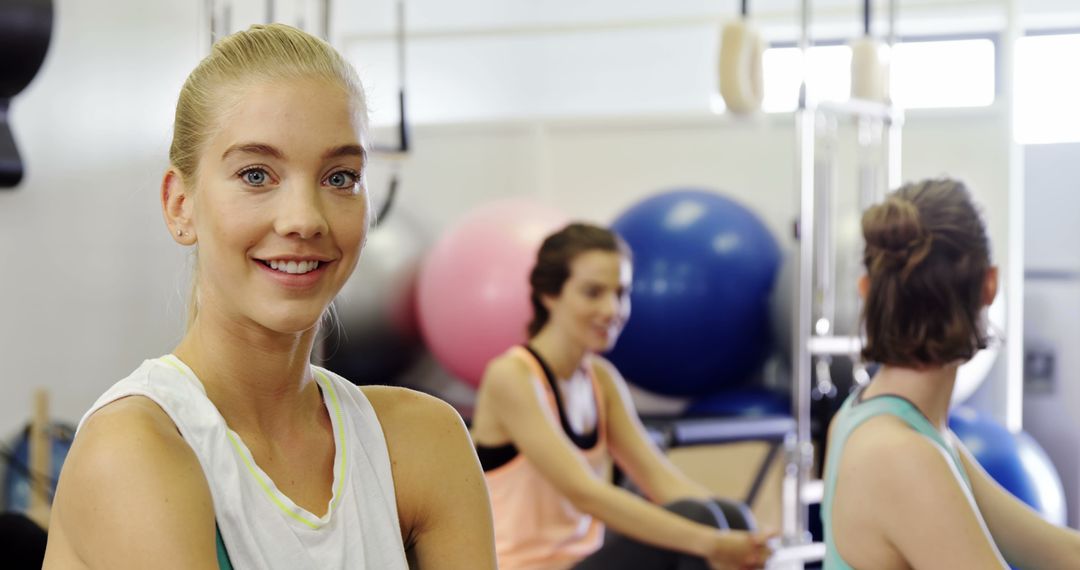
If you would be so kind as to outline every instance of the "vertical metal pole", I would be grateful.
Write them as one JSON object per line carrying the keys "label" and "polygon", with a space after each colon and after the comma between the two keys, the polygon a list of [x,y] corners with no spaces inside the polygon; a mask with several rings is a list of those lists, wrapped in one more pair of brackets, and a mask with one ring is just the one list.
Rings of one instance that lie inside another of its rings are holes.
{"label": "vertical metal pole", "polygon": [[206,23],[208,31],[207,54],[211,51],[213,45],[217,38],[217,34],[218,18],[216,12],[216,0],[204,0],[204,9],[206,13]]}
{"label": "vertical metal pole", "polygon": [[399,91],[398,95],[399,111],[399,151],[406,152],[410,149],[410,144],[406,112],[406,90],[407,80],[406,57],[406,17],[405,0],[398,0],[397,7],[397,37],[398,85]]}
{"label": "vertical metal pole", "polygon": [[329,43],[331,43],[331,20],[332,0],[322,0],[322,12],[320,21],[322,38]]}
{"label": "vertical metal pole", "polygon": [[[902,115],[893,108],[893,112],[887,120],[885,127],[887,131],[886,151],[887,157],[887,192],[897,188],[902,184],[901,161],[902,149],[901,131],[903,120]],[[893,51],[898,40],[897,26],[898,12],[898,2],[894,0],[889,0],[888,31],[888,41],[891,59],[893,55]],[[891,90],[891,80],[890,83],[890,91],[887,95],[887,103],[892,107]]]}
{"label": "vertical metal pole", "polygon": [[890,47],[896,44],[898,40],[896,25],[898,9],[898,4],[896,0],[889,0],[888,11],[888,35],[887,40]]}
{"label": "vertical metal pole", "polygon": [[1009,120],[1008,157],[1009,180],[1007,201],[1008,205],[1007,258],[1004,278],[1006,295],[1006,338],[1010,340],[1006,345],[1006,371],[1002,405],[999,418],[1010,431],[1016,432],[1022,429],[1023,423],[1024,327],[1024,232],[1025,209],[1024,186],[1024,151],[1015,138],[1016,91],[1015,86],[1016,44],[1023,34],[1020,6],[1020,0],[1006,0],[1007,20],[1006,34],[1002,43],[1004,91]]}
{"label": "vertical metal pole", "polygon": [[396,42],[398,63],[399,85],[399,89],[403,90],[406,82],[405,74],[406,72],[406,56],[405,52],[406,34],[406,21],[405,0],[398,0],[397,5],[397,19]]}
{"label": "vertical metal pole", "polygon": [[799,144],[798,160],[800,172],[799,199],[800,197],[798,281],[793,337],[793,360],[794,364],[793,401],[795,408],[796,429],[797,437],[793,460],[795,465],[794,504],[788,506],[795,511],[794,526],[785,530],[788,540],[798,544],[806,541],[805,535],[808,527],[808,510],[802,499],[803,493],[808,477],[808,461],[812,460],[810,420],[811,392],[811,355],[809,349],[809,338],[812,327],[813,281],[813,266],[815,246],[815,226],[814,213],[815,195],[814,178],[816,110],[803,107],[796,115]]}
{"label": "vertical metal pole", "polygon": [[789,544],[801,544],[807,542],[808,510],[803,498],[808,476],[808,464],[812,457],[810,426],[811,361],[808,343],[811,326],[812,298],[811,294],[814,245],[814,157],[816,112],[808,103],[807,88],[807,57],[810,44],[810,0],[801,0],[801,27],[800,46],[803,56],[803,77],[799,98],[799,108],[795,115],[798,142],[797,155],[800,211],[798,229],[799,246],[798,251],[796,298],[794,304],[792,356],[794,379],[792,386],[792,399],[796,424],[796,440],[789,445],[789,456],[785,476],[783,530],[785,542]]}
{"label": "vertical metal pole", "polygon": [[895,115],[888,120],[887,131],[888,140],[886,149],[888,163],[887,186],[890,191],[899,187],[902,183],[902,136],[901,132],[903,119]]}
{"label": "vertical metal pole", "polygon": [[[813,302],[811,316],[813,333],[819,335],[833,334],[835,330],[837,274],[837,247],[835,229],[837,204],[841,203],[838,198],[837,165],[836,157],[838,153],[837,134],[839,126],[835,117],[819,116],[815,119],[813,135],[815,148],[814,163],[814,218],[816,222],[814,240],[812,296]],[[819,133],[823,134],[821,152],[816,152],[819,141]]]}
{"label": "vertical metal pole", "polygon": [[224,5],[223,9],[222,24],[222,30],[221,37],[224,37],[232,32],[232,4],[231,0],[228,0]]}

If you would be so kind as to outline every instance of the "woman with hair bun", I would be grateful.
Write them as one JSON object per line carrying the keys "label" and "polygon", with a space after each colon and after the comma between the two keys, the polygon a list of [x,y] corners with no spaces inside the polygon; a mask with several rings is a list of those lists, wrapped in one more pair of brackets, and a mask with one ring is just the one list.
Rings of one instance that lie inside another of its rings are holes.
{"label": "woman with hair bun", "polygon": [[862,221],[865,273],[858,286],[864,301],[865,344],[862,358],[883,365],[870,383],[851,394],[831,423],[825,471],[825,495],[821,510],[827,548],[825,568],[929,568],[952,569],[1015,567],[1037,569],[1080,568],[1080,533],[1051,525],[993,481],[948,427],[947,420],[958,367],[988,343],[984,310],[997,294],[998,270],[992,263],[985,226],[964,184],[943,178],[905,185],[865,212]]}

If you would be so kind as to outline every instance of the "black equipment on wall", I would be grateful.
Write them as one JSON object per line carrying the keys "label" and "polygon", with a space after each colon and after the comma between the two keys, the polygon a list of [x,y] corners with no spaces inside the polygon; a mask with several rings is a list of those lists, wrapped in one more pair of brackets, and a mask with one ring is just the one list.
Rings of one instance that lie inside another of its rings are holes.
{"label": "black equipment on wall", "polygon": [[40,69],[48,49],[53,29],[53,0],[0,0],[0,63],[0,119],[0,189],[14,187],[21,181],[24,173],[23,165],[11,130],[9,112],[11,100],[31,82]]}

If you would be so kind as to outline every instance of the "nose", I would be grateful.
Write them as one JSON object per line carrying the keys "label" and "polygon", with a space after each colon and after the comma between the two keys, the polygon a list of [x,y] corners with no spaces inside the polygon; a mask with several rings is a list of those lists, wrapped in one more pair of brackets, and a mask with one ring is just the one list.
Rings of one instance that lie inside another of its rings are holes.
{"label": "nose", "polygon": [[607,320],[613,319],[619,315],[621,311],[621,307],[623,300],[619,294],[615,292],[610,292],[612,293],[605,294],[599,308],[601,316]]}
{"label": "nose", "polygon": [[319,188],[306,184],[298,183],[280,189],[280,202],[277,209],[274,227],[279,235],[307,240],[322,236],[327,232],[328,226],[324,210],[324,206]]}

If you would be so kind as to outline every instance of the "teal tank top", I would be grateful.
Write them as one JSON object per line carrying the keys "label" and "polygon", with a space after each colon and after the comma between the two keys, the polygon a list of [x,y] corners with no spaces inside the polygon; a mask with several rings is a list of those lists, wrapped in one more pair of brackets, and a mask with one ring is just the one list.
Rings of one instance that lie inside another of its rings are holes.
{"label": "teal tank top", "polygon": [[216,529],[216,547],[219,570],[233,570],[233,567],[219,529]]}
{"label": "teal tank top", "polygon": [[885,394],[862,401],[862,387],[848,397],[833,420],[833,433],[826,460],[824,478],[825,490],[820,510],[826,547],[824,570],[855,570],[839,554],[835,546],[832,528],[832,500],[834,496],[838,465],[846,441],[857,428],[869,419],[886,414],[897,417],[940,447],[951,457],[969,490],[971,485],[960,458],[955,449],[947,443],[921,411],[903,397]]}

